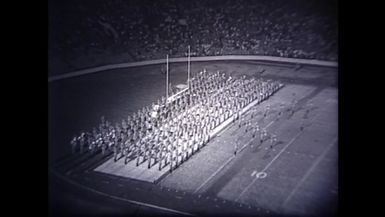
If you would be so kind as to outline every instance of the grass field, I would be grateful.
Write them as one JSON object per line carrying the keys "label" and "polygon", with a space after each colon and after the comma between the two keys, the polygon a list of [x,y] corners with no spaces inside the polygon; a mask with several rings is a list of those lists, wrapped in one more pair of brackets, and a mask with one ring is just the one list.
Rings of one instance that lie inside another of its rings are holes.
{"label": "grass field", "polygon": [[[201,200],[207,198],[214,203],[218,201],[227,201],[233,203],[242,210],[248,207],[267,210],[284,215],[309,216],[330,215],[336,211],[338,195],[338,102],[337,69],[305,66],[296,70],[294,66],[280,65],[262,65],[266,70],[261,76],[266,78],[277,79],[284,83],[285,87],[268,99],[255,107],[258,115],[252,119],[253,123],[264,127],[268,132],[276,134],[279,141],[272,149],[269,142],[260,143],[258,138],[253,139],[250,132],[246,133],[243,127],[239,129],[237,124],[231,125],[198,153],[176,170],[164,178],[156,185],[146,185],[146,192],[157,196],[158,188],[174,191],[168,198],[185,198],[187,205],[189,200]],[[74,134],[78,134],[82,130],[90,130],[99,122],[101,114],[113,123],[127,117],[128,114],[154,101],[164,94],[164,75],[160,73],[160,66],[143,67],[117,70],[97,73],[54,82],[49,84],[50,110],[49,119],[50,163],[54,165],[67,157],[70,150],[69,141]],[[205,68],[209,71],[221,70],[227,73],[253,75],[259,66],[254,62],[223,62],[205,63],[192,63],[192,73]],[[186,64],[171,64],[171,82],[175,84],[182,83],[186,77]],[[193,213],[217,212],[207,201],[207,207],[201,210],[185,207],[182,202],[162,206],[186,211]],[[235,156],[233,152],[235,141],[241,141],[245,148]],[[117,179],[133,186],[134,181],[111,177],[106,181],[113,186]],[[136,200],[160,205],[159,199],[151,199],[131,196]],[[287,111],[295,98],[296,102],[294,115]],[[266,118],[262,117],[267,106],[270,106],[270,111]],[[99,190],[107,193],[113,191],[100,185]],[[77,180],[96,174],[83,175],[78,172]],[[138,184],[139,192],[144,185]],[[278,118],[279,111],[285,112]],[[86,181],[79,181],[90,186]],[[234,210],[229,205],[227,210]],[[254,213],[245,211],[240,213]],[[90,162],[88,168],[92,168]]]}

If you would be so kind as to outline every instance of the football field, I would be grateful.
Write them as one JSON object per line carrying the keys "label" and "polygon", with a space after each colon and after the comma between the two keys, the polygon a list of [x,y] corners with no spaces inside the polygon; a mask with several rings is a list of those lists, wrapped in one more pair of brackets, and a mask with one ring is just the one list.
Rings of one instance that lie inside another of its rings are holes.
{"label": "football field", "polygon": [[[331,209],[330,204],[335,205],[338,191],[337,180],[337,153],[338,149],[337,100],[337,92],[331,88],[322,88],[300,85],[287,85],[268,100],[259,105],[256,111],[260,111],[260,115],[252,119],[277,136],[279,141],[273,148],[267,140],[261,144],[259,138],[252,138],[251,132],[246,133],[244,127],[233,125],[219,136],[205,149],[175,172],[164,179],[161,184],[168,187],[176,187],[193,193],[217,197],[250,205],[256,205],[273,210],[279,210],[285,213],[296,214],[314,214]],[[283,114],[278,118],[279,109],[284,110],[290,103],[295,92],[299,100],[295,114]],[[241,140],[245,147],[241,153],[234,155],[233,150],[236,140]],[[268,116],[264,120],[262,114],[268,104],[272,108]]]}
{"label": "football field", "polygon": [[[144,106],[149,105],[164,95],[164,75],[160,71],[160,66],[150,66],[115,70],[86,75],[49,83],[50,114],[49,119],[50,162],[53,168],[71,181],[106,194],[167,208],[193,214],[218,213],[222,212],[258,215],[269,213],[299,216],[322,216],[335,214],[337,208],[338,192],[338,104],[337,69],[311,66],[296,67],[291,65],[263,65],[253,62],[200,62],[191,64],[193,74],[205,68],[208,71],[221,71],[234,75],[251,75],[280,81],[286,85],[265,101],[256,105],[243,115],[254,125],[259,125],[269,133],[277,136],[278,142],[272,146],[269,140],[261,142],[259,136],[253,137],[252,132],[235,122],[220,132],[201,150],[171,173],[166,174],[156,184],[136,181],[126,177],[112,175],[95,170],[109,160],[108,156],[103,158],[99,156],[70,156],[70,138],[82,130],[89,131],[98,124],[102,115],[113,123],[120,121],[129,114]],[[186,64],[171,64],[171,81],[174,85],[185,82]],[[234,146],[237,141],[241,144],[241,151],[234,155]],[[260,68],[266,69],[262,74],[256,73]],[[129,185],[129,188],[118,188],[119,185]],[[176,201],[168,203],[162,200]]]}

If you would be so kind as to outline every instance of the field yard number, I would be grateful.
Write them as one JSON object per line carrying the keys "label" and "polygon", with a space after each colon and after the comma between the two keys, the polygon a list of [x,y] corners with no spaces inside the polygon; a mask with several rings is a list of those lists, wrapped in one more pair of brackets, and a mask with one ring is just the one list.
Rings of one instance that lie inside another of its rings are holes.
{"label": "field yard number", "polygon": [[251,174],[252,178],[254,176],[257,178],[261,178],[262,179],[266,177],[267,175],[267,173],[265,172],[257,172],[255,169]]}

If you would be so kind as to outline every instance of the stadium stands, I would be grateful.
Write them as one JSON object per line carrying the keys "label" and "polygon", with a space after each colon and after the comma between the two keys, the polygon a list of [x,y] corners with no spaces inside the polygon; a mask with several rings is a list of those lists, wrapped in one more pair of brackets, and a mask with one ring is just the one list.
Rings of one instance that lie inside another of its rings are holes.
{"label": "stadium stands", "polygon": [[99,57],[111,63],[120,59],[116,56],[124,56],[125,61],[135,61],[164,58],[167,53],[172,57],[178,57],[185,56],[186,48],[190,44],[197,56],[228,55],[240,54],[249,55],[262,55],[327,60],[337,60],[337,28],[335,8],[328,8],[313,0],[306,1],[300,0],[288,1],[280,0],[260,1],[230,0],[220,0],[206,1],[202,0],[188,1],[131,1],[114,0],[110,1],[78,1],[74,4],[55,4],[50,7],[50,55],[63,59],[68,63],[76,62],[84,57],[88,62],[95,61]]}
{"label": "stadium stands", "polygon": [[148,163],[148,169],[158,163],[160,170],[167,166],[172,170],[185,161],[210,141],[210,133],[222,123],[230,118],[240,119],[240,111],[255,100],[259,103],[266,99],[280,89],[283,85],[276,81],[242,77],[235,78],[219,72],[211,73],[204,70],[190,80],[190,88],[172,101],[167,101],[164,97],[155,104],[143,108],[119,123],[112,125],[102,117],[101,124],[90,133],[82,132],[79,137],[74,137],[70,142],[73,152],[100,151],[104,154],[108,152],[113,152],[115,161],[123,157],[125,163],[135,159],[137,166],[143,163]]}

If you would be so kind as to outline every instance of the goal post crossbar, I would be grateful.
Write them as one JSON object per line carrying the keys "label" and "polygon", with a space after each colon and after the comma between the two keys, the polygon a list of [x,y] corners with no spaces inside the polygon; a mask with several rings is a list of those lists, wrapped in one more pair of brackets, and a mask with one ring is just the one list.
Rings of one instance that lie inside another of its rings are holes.
{"label": "goal post crossbar", "polygon": [[176,100],[177,99],[185,92],[190,88],[186,87],[187,88],[183,89],[180,91],[171,96],[170,95],[167,99],[167,103],[170,103]]}

